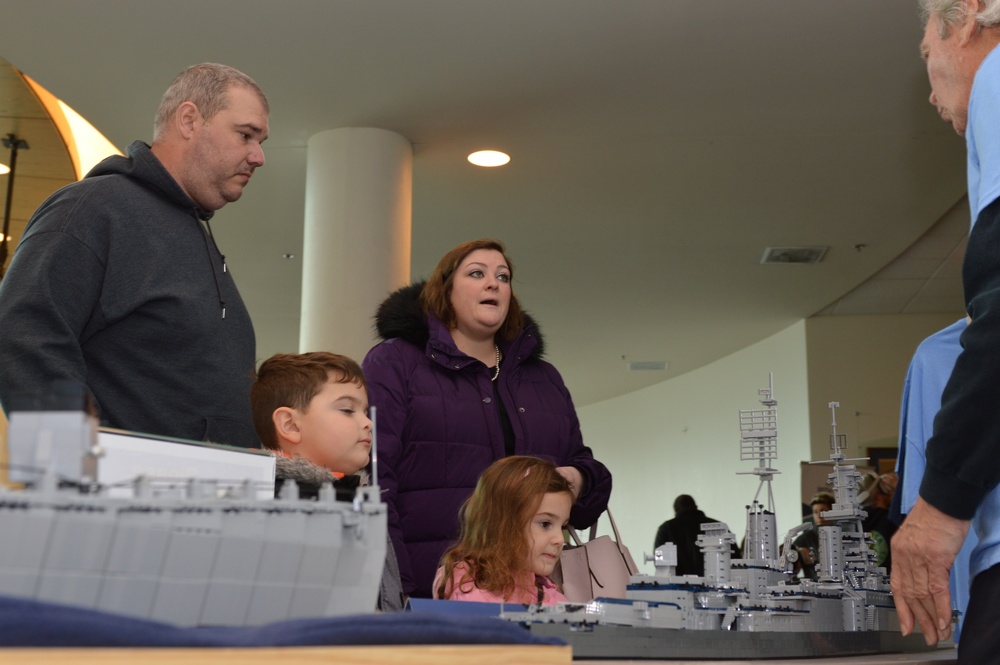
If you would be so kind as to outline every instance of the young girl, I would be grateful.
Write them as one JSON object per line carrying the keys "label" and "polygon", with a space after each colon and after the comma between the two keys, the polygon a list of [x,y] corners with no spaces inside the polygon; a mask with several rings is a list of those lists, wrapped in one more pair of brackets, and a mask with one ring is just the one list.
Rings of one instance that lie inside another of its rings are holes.
{"label": "young girl", "polygon": [[495,462],[483,472],[473,493],[461,508],[462,527],[459,542],[443,555],[433,585],[434,597],[455,600],[553,605],[567,599],[548,577],[558,561],[563,547],[562,529],[568,521],[574,495],[569,481],[557,472],[555,466],[549,462],[529,456],[511,456]]}

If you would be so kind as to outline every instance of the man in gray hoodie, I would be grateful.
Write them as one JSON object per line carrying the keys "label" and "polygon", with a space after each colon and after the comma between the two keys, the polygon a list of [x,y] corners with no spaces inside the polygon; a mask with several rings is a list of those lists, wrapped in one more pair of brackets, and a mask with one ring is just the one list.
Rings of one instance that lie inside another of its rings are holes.
{"label": "man in gray hoodie", "polygon": [[256,353],[253,325],[208,224],[214,212],[240,197],[255,169],[265,163],[261,145],[268,135],[268,100],[253,79],[228,66],[206,63],[185,69],[170,85],[157,112],[152,146],[138,140],[129,146],[127,157],[110,157],[99,164],[82,180],[57,191],[33,214],[0,287],[0,398],[5,411],[44,397],[56,381],[74,380],[88,386],[104,425],[142,432],[258,448],[248,397]]}

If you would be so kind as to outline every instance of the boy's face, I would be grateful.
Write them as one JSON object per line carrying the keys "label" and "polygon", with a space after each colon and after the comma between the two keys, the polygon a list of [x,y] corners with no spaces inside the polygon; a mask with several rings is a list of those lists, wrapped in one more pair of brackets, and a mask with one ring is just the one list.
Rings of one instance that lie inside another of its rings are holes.
{"label": "boy's face", "polygon": [[527,528],[527,535],[530,547],[529,566],[536,575],[549,576],[559,560],[564,541],[562,530],[568,521],[573,499],[569,493],[546,493]]}
{"label": "boy's face", "polygon": [[339,382],[330,377],[317,395],[313,397],[307,410],[296,413],[301,439],[296,451],[301,457],[330,470],[348,475],[355,474],[369,463],[372,439],[371,422],[367,415],[368,403],[365,389],[354,382]]}

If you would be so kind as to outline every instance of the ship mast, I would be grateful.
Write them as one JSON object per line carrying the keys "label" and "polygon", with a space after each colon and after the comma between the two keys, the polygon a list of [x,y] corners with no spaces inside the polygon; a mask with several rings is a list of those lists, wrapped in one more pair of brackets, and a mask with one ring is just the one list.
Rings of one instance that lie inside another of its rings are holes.
{"label": "ship mast", "polygon": [[[777,401],[774,397],[773,372],[769,374],[769,387],[758,391],[763,409],[740,410],[741,461],[756,461],[756,466],[750,472],[737,472],[738,475],[757,475],[760,480],[752,503],[747,506],[747,525],[744,558],[748,560],[771,561],[777,559],[777,546],[774,497],[771,483],[774,476],[781,472],[772,467],[772,462],[777,459]],[[759,499],[766,486],[766,509]]]}
{"label": "ship mast", "polygon": [[851,462],[867,461],[867,458],[847,458],[845,452],[847,448],[846,435],[837,433],[836,409],[840,406],[840,402],[830,402],[831,417],[830,456],[829,460],[810,462],[814,464],[833,464],[833,471],[827,476],[836,501],[829,511],[823,511],[822,516],[831,524],[818,527],[820,543],[820,558],[817,569],[820,581],[837,582],[841,581],[854,587],[858,586],[857,578],[871,572],[875,567],[875,555],[868,545],[862,522],[868,513],[857,503],[858,485],[861,474]]}
{"label": "ship mast", "polygon": [[769,512],[774,512],[774,501],[771,483],[773,476],[781,472],[771,467],[772,461],[777,459],[777,401],[773,396],[773,371],[769,376],[769,387],[757,390],[764,408],[747,410],[740,410],[741,461],[757,461],[757,466],[750,472],[738,472],[738,475],[756,474],[760,479],[757,492],[754,497],[754,504],[758,503],[761,491],[766,486],[767,503],[766,507]]}

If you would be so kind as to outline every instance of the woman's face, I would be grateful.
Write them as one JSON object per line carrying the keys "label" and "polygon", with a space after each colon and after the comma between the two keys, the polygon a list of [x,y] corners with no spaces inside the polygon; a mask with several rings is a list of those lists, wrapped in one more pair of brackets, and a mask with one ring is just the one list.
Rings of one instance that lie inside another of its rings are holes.
{"label": "woman's face", "polygon": [[462,333],[472,337],[492,336],[504,323],[509,309],[511,293],[511,273],[501,252],[489,249],[478,249],[467,255],[455,272],[451,289],[450,300],[456,319],[456,326]]}

